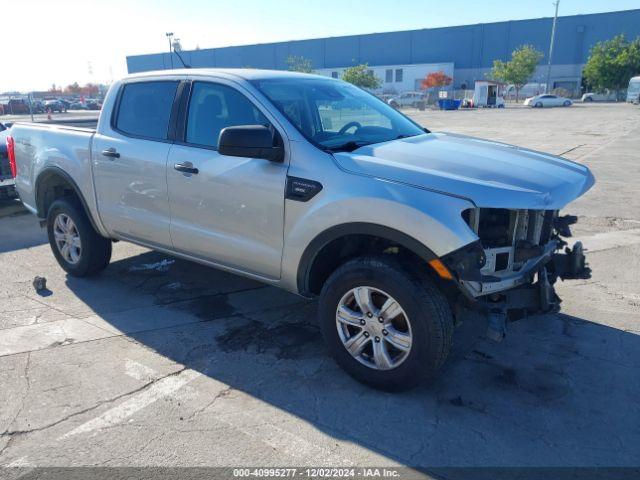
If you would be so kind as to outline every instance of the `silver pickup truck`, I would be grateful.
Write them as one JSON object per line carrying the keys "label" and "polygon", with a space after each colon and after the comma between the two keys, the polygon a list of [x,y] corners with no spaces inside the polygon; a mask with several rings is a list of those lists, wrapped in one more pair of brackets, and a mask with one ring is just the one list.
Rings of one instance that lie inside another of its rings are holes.
{"label": "silver pickup truck", "polygon": [[560,304],[552,286],[558,278],[579,278],[589,274],[580,244],[566,248],[572,219],[557,212],[591,187],[595,181],[588,168],[558,157],[495,142],[456,135],[430,132],[368,93],[342,81],[311,75],[272,71],[187,69],[133,75],[113,84],[106,98],[96,130],[27,124],[14,124],[10,144],[17,166],[16,186],[24,205],[46,223],[51,247],[60,265],[72,276],[97,274],[109,264],[113,240],[123,240],[256,279],[307,297],[319,297],[319,322],[329,350],[342,367],[359,380],[379,388],[402,390],[435,373],[448,356],[455,322],[471,308],[486,316],[489,335],[499,340],[504,335],[507,321],[536,313],[557,311]]}

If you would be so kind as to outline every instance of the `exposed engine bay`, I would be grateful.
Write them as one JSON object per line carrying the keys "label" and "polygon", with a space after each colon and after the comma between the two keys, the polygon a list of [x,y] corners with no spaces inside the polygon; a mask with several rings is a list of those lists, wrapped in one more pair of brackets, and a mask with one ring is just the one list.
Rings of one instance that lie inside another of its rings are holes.
{"label": "exposed engine bay", "polygon": [[559,311],[561,299],[556,294],[553,286],[558,279],[590,278],[591,272],[586,263],[581,242],[577,242],[570,249],[564,238],[572,237],[570,226],[578,221],[576,216],[560,216],[557,210],[519,210],[474,208],[463,212],[463,218],[480,239],[476,242],[447,256],[444,260],[451,270],[456,272],[459,284],[468,301],[487,315],[489,323],[489,337],[500,340],[505,335],[507,319],[514,320],[531,314],[555,312]]}

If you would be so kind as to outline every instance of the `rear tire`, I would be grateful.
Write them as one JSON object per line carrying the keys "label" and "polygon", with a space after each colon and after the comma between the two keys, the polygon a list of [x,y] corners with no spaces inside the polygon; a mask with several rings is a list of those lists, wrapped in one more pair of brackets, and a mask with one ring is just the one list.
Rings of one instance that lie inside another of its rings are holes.
{"label": "rear tire", "polygon": [[68,273],[73,276],[80,277],[90,276],[95,274],[107,267],[110,261],[112,250],[112,245],[110,240],[103,237],[96,232],[79,202],[70,197],[64,197],[53,202],[47,214],[47,231],[50,245],[54,255],[60,266]]}
{"label": "rear tire", "polygon": [[[451,346],[453,329],[453,317],[446,298],[425,273],[421,275],[402,265],[392,256],[369,256],[354,258],[338,268],[325,283],[320,296],[319,315],[321,329],[329,351],[339,365],[356,380],[376,388],[389,391],[405,390],[434,375],[446,359]],[[364,289],[368,289],[371,293],[362,297],[370,299],[370,316],[355,297]],[[393,310],[400,313],[392,317],[391,308],[381,308],[390,298],[401,308]],[[359,352],[356,347],[354,355],[348,349],[347,345],[353,346],[356,341],[363,346]],[[339,320],[337,312],[349,312]],[[378,356],[383,357],[384,361],[378,361]]]}

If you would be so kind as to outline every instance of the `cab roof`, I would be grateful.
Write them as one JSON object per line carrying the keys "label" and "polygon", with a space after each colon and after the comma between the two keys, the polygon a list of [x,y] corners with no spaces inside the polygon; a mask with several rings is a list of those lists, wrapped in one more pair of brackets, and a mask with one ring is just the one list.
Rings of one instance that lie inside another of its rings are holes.
{"label": "cab roof", "polygon": [[210,68],[192,68],[186,69],[161,70],[136,73],[128,75],[123,79],[129,79],[149,77],[174,76],[204,76],[219,77],[224,76],[240,78],[248,81],[278,78],[289,78],[293,79],[314,78],[330,80],[330,77],[323,76],[314,74],[277,70],[230,68],[226,69]]}

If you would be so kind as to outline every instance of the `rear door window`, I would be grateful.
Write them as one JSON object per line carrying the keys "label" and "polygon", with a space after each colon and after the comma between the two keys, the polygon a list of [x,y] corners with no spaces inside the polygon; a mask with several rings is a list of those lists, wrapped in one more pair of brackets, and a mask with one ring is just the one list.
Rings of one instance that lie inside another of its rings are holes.
{"label": "rear door window", "polygon": [[123,88],[120,99],[115,128],[124,134],[154,140],[167,140],[169,122],[175,95],[179,81],[151,81],[126,84]]}

